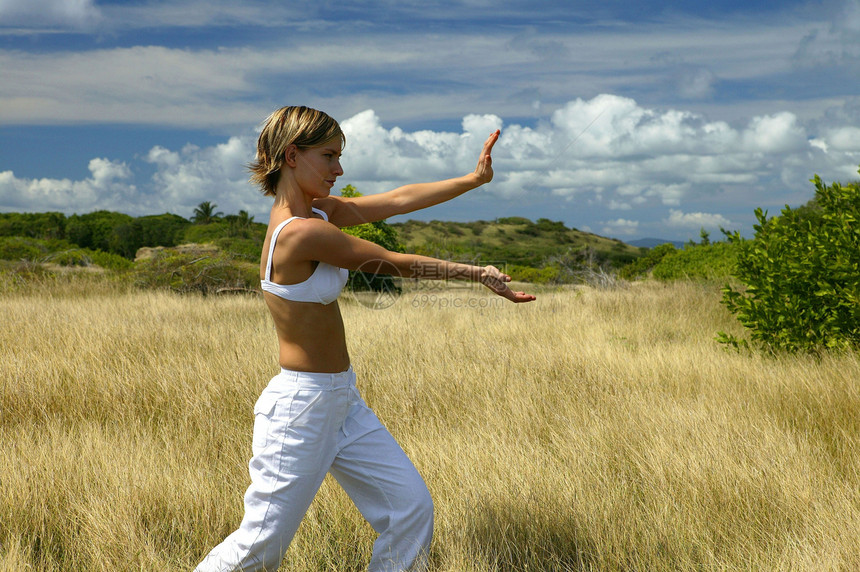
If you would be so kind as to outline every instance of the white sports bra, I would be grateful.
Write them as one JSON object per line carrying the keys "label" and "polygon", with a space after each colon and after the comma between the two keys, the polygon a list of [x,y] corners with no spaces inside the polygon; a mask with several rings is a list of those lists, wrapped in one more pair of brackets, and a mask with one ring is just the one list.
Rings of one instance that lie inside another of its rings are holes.
{"label": "white sports bra", "polygon": [[[271,281],[272,258],[279,233],[283,227],[296,218],[305,218],[293,216],[278,225],[273,232],[271,239],[265,274],[265,278],[261,280],[261,288],[265,291],[287,300],[325,304],[329,304],[337,299],[348,278],[348,270],[336,267],[323,262],[318,262],[317,266],[311,276],[305,281],[295,284],[278,284]],[[328,220],[327,214],[320,209],[312,208],[313,212],[321,215],[324,220]]]}

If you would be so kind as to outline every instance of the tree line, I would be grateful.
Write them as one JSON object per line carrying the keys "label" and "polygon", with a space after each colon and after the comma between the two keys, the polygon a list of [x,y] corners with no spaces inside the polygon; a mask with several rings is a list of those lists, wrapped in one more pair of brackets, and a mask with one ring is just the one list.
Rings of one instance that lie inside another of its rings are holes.
{"label": "tree line", "polygon": [[[195,208],[194,215],[189,219],[170,213],[137,217],[118,212],[103,210],[67,216],[59,212],[29,213],[0,213],[0,237],[22,237],[52,241],[66,241],[79,247],[115,254],[132,260],[139,248],[158,246],[171,247],[186,242],[194,242],[200,237],[219,238],[248,239],[265,232],[265,225],[254,223],[253,217],[243,210],[235,215],[225,215],[216,211],[217,205],[210,202],[203,202]],[[218,225],[215,229],[206,229],[206,225]]]}

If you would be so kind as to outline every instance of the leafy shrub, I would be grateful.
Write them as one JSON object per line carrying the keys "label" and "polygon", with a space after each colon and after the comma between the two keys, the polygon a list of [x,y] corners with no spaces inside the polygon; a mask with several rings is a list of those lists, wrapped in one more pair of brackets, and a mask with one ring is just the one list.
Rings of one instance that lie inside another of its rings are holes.
{"label": "leafy shrub", "polygon": [[249,239],[254,240],[262,244],[266,236],[267,225],[260,223],[255,223],[247,218],[242,218],[236,215],[229,215],[209,223],[197,223],[183,228],[182,243],[215,243],[219,240],[228,238],[239,239]]}
{"label": "leafy shrub", "polygon": [[508,274],[511,276],[512,280],[532,283],[535,284],[548,284],[557,282],[560,274],[560,268],[554,265],[550,265],[539,269],[533,267],[518,265],[512,265],[506,268]]}
{"label": "leafy shrub", "polygon": [[121,254],[123,248],[120,237],[114,230],[128,224],[135,220],[131,216],[116,212],[102,210],[82,215],[73,215],[66,220],[66,238],[81,247]]}
{"label": "leafy shrub", "polygon": [[[826,187],[817,175],[813,180],[816,188],[815,209],[792,209],[786,206],[780,216],[769,219],[759,208],[756,212],[755,239],[744,241],[736,232],[732,239],[739,247],[736,276],[746,287],[740,291],[726,285],[723,289],[723,302],[747,329],[753,341],[771,350],[798,351],[817,351],[823,348],[857,348],[860,344],[860,184],[854,183],[844,187],[837,183]],[[748,344],[720,331],[718,341],[736,346]]]}
{"label": "leafy shrub", "polygon": [[225,253],[199,252],[189,251],[184,253],[166,249],[154,252],[152,257],[135,263],[133,274],[135,284],[140,287],[169,289],[181,293],[197,292],[203,294],[209,294],[235,290],[257,290],[259,286],[259,265],[239,260]]}
{"label": "leafy shrub", "polygon": [[476,237],[481,235],[489,223],[483,220],[479,220],[468,224],[468,226]]}
{"label": "leafy shrub", "polygon": [[16,236],[46,239],[61,239],[65,237],[66,217],[60,212],[46,212],[44,213],[0,213],[0,236]]}
{"label": "leafy shrub", "polygon": [[539,218],[536,223],[537,228],[542,232],[555,232],[560,234],[564,233],[568,230],[565,225],[562,221],[552,221],[546,218]]}
{"label": "leafy shrub", "polygon": [[497,224],[512,225],[517,225],[534,224],[528,218],[516,216],[506,217],[497,218],[495,221]]}
{"label": "leafy shrub", "polygon": [[132,261],[124,257],[117,254],[109,253],[83,248],[70,248],[66,250],[61,250],[53,253],[44,258],[45,261],[62,266],[75,266],[88,267],[94,265],[108,270],[117,271],[124,271],[130,269],[133,265]]}
{"label": "leafy shrub", "polygon": [[134,265],[133,261],[116,254],[99,251],[88,251],[88,255],[91,259],[92,263],[107,270],[118,271],[125,271],[131,269]]}
{"label": "leafy shrub", "polygon": [[[400,240],[396,229],[383,220],[374,222],[342,228],[342,230],[351,235],[377,244],[390,251],[404,253],[404,247]],[[370,273],[358,271],[350,271],[347,288],[354,291],[399,292],[400,290],[394,277],[387,275]],[[352,185],[348,185],[341,190],[341,195],[345,197],[358,197],[363,196]]]}
{"label": "leafy shrub", "polygon": [[79,266],[84,267],[94,265],[113,271],[121,271],[129,269],[133,264],[130,260],[116,254],[85,248],[79,248],[65,240],[49,240],[21,237],[0,237],[0,260],[25,261],[35,263],[47,262],[62,266]]}
{"label": "leafy shrub", "polygon": [[166,213],[161,215],[154,215],[139,217],[118,226],[114,228],[114,234],[112,246],[112,251],[128,258],[133,258],[138,249],[142,247],[163,246],[167,247],[174,246],[182,240],[185,230],[191,223],[182,216]]}
{"label": "leafy shrub", "polygon": [[73,248],[68,250],[56,252],[46,258],[45,261],[62,266],[76,266],[87,267],[93,264],[92,260],[86,253],[93,252],[88,249]]}
{"label": "leafy shrub", "polygon": [[649,274],[658,263],[666,256],[676,253],[678,251],[672,243],[665,243],[649,249],[645,255],[622,267],[618,273],[618,277],[627,280],[633,280]]}
{"label": "leafy shrub", "polygon": [[0,260],[25,261],[37,261],[46,255],[49,251],[44,240],[28,238],[17,236],[11,237],[0,237]]}
{"label": "leafy shrub", "polygon": [[197,244],[208,243],[213,243],[218,239],[227,237],[230,231],[229,225],[220,219],[215,222],[207,223],[199,223],[190,225],[184,229],[183,236],[181,243],[193,243]]}
{"label": "leafy shrub", "polygon": [[709,280],[722,279],[731,276],[734,271],[737,258],[737,246],[730,242],[717,242],[703,245],[689,245],[681,250],[668,251],[653,267],[652,276],[657,280],[698,279]]}
{"label": "leafy shrub", "polygon": [[80,249],[66,240],[32,238],[20,236],[0,237],[0,260],[26,261],[35,263],[48,262],[53,262],[58,253]]}
{"label": "leafy shrub", "polygon": [[261,258],[263,238],[240,238],[224,237],[214,241],[214,244],[222,251],[236,258],[250,262],[259,263]]}

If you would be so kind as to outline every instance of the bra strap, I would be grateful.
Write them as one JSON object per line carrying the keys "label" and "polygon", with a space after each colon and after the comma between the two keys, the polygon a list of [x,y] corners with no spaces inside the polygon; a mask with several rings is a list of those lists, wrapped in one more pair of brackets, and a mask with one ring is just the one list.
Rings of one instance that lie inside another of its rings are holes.
{"label": "bra strap", "polygon": [[272,259],[278,235],[284,226],[285,226],[293,220],[301,217],[294,216],[287,219],[278,225],[273,232],[270,242],[270,245],[265,275],[265,280],[270,283],[271,280]]}

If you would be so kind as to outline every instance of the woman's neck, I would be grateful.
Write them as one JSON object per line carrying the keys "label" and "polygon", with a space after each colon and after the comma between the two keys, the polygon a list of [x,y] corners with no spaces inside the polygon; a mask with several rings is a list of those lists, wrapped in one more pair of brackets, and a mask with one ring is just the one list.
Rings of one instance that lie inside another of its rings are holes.
{"label": "woman's neck", "polygon": [[290,216],[297,216],[307,218],[311,216],[312,212],[312,208],[313,198],[306,195],[295,187],[291,187],[287,185],[281,186],[279,185],[272,209],[273,214],[275,211],[288,212]]}

